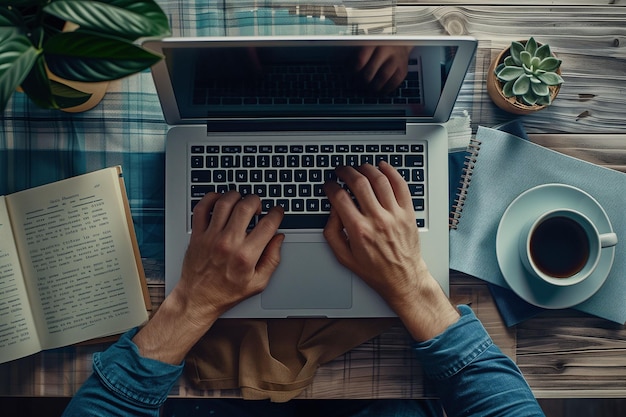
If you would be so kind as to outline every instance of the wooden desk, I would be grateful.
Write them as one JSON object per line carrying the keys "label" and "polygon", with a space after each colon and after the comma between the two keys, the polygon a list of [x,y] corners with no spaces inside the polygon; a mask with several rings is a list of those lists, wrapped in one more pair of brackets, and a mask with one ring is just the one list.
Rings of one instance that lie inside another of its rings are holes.
{"label": "wooden desk", "polygon": [[[398,1],[396,21],[397,33],[471,35],[480,41],[475,63],[467,78],[457,104],[459,110],[467,110],[472,118],[472,126],[491,126],[514,118],[494,107],[485,93],[484,78],[491,58],[514,39],[525,39],[531,36],[550,45],[563,60],[563,76],[566,81],[554,106],[537,114],[524,117],[523,121],[534,142],[600,165],[626,172],[626,18],[626,0],[553,0],[546,6],[542,0],[509,1],[477,0],[470,4],[453,0],[432,3],[417,1]],[[541,398],[564,397],[626,397],[626,327],[568,310],[548,312],[512,328],[505,328],[485,283],[454,273],[451,278],[451,294],[454,302],[471,304],[497,344],[518,363],[536,395]],[[375,339],[321,367],[313,384],[301,396],[305,398],[357,398],[426,397],[430,395],[419,366],[409,349],[410,338],[399,324]],[[0,396],[71,396],[91,372],[91,354],[104,346],[85,346],[68,348],[40,354],[0,366]],[[157,306],[163,298],[162,267],[152,260],[146,260],[150,275],[151,296]],[[238,396],[237,392],[196,392],[183,380],[173,389],[172,396]],[[175,34],[181,26],[177,20],[185,11],[172,7]],[[114,83],[113,90],[122,90],[121,84]]]}

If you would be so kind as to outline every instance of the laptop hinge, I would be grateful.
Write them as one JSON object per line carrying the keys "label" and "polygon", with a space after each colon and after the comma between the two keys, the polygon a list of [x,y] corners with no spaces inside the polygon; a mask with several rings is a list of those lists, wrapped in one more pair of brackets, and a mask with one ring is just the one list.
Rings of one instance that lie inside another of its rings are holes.
{"label": "laptop hinge", "polygon": [[364,133],[393,133],[397,134],[406,132],[406,120],[402,119],[385,119],[339,120],[319,119],[267,120],[269,119],[257,120],[247,119],[245,120],[211,120],[207,122],[207,133],[249,133],[292,132],[341,132]]}

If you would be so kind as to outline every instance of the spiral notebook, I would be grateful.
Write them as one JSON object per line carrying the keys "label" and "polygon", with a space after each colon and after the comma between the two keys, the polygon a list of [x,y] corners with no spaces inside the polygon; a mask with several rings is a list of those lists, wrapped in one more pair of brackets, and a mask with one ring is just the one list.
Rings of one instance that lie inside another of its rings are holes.
{"label": "spiral notebook", "polygon": [[602,206],[621,242],[617,246],[612,267],[601,288],[589,298],[572,308],[622,324],[626,322],[626,282],[623,278],[626,274],[626,252],[622,248],[626,241],[626,213],[623,209],[623,200],[626,193],[626,174],[605,168],[556,152],[500,130],[480,127],[475,138],[468,147],[465,163],[450,216],[450,268],[476,277],[503,288],[509,288],[500,269],[496,253],[496,237],[500,219],[511,202],[523,192],[539,185],[553,183],[567,184],[578,188],[589,194]]}

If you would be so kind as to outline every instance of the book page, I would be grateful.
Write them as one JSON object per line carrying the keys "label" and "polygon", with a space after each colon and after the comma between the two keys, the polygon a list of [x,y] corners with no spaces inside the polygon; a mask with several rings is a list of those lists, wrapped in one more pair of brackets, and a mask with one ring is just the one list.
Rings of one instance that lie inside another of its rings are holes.
{"label": "book page", "polygon": [[45,349],[67,345],[94,338],[122,332],[147,320],[147,315],[131,240],[129,235],[117,168],[109,168],[17,193],[7,197],[8,206],[27,284],[35,318],[44,330],[39,332],[41,343]]}
{"label": "book page", "polygon": [[4,197],[0,195],[0,364],[9,361],[40,351],[40,347],[35,326],[29,304],[25,285],[22,276],[18,254],[15,244]]}

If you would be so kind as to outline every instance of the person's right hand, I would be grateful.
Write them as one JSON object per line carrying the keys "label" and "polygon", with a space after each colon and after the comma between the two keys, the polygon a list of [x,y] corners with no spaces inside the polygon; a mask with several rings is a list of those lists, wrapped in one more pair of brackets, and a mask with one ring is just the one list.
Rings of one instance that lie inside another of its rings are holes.
{"label": "person's right hand", "polygon": [[449,302],[442,289],[431,275],[421,255],[419,237],[411,196],[406,183],[399,173],[387,163],[382,161],[378,169],[368,163],[356,169],[349,167],[338,167],[336,171],[338,178],[345,182],[358,202],[358,207],[348,193],[335,182],[326,182],[325,189],[332,208],[324,234],[338,261],[359,276],[380,295],[399,316],[416,340],[425,340],[434,337],[458,319],[458,312]]}

